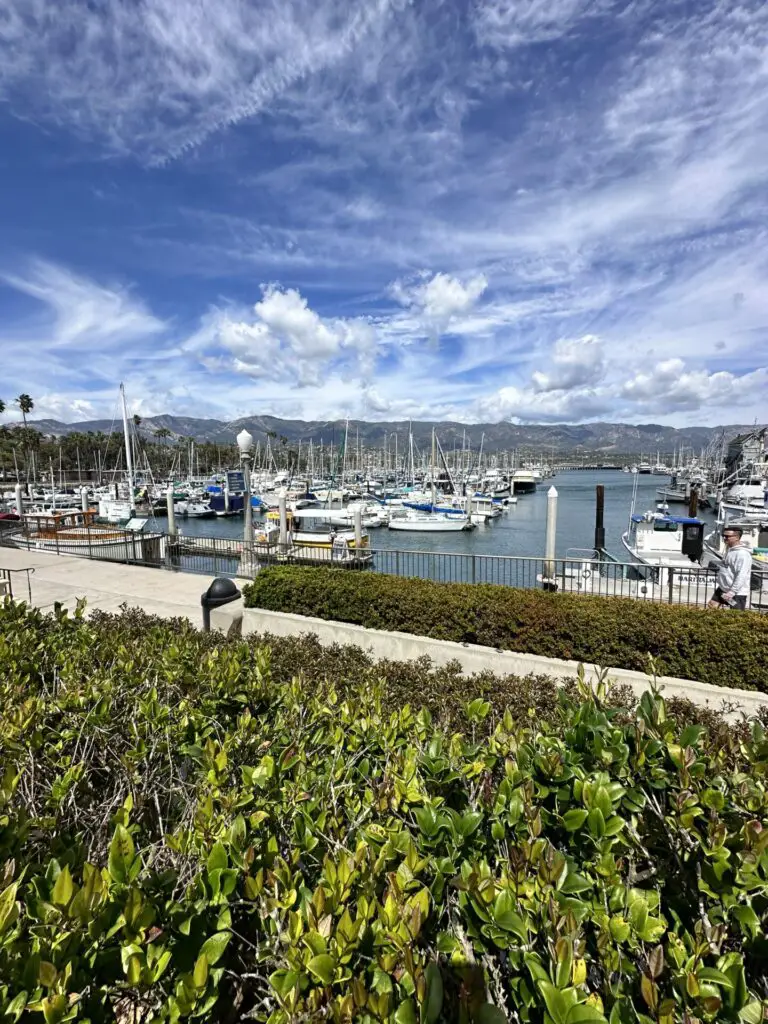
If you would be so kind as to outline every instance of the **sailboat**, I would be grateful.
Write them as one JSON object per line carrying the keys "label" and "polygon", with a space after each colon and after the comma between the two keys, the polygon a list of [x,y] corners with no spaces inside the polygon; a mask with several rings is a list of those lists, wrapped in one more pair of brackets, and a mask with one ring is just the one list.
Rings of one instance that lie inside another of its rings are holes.
{"label": "sailboat", "polygon": [[[128,500],[101,498],[98,509],[88,507],[85,490],[81,491],[82,509],[55,510],[22,512],[20,530],[11,534],[10,541],[14,546],[30,550],[41,550],[64,554],[91,556],[101,559],[129,562],[159,563],[163,553],[163,538],[158,534],[146,534],[142,532],[148,521],[133,519],[134,507],[134,486],[133,467],[124,388],[121,383],[120,394],[123,416],[126,462],[128,469]],[[123,530],[114,522],[105,522],[104,512],[115,512],[116,506],[120,506],[121,518],[130,520],[129,527]]]}
{"label": "sailboat", "polygon": [[430,502],[423,504],[419,503],[418,507],[407,507],[407,502],[401,511],[393,511],[389,518],[388,528],[395,531],[412,532],[458,532],[474,529],[475,525],[465,511],[441,509],[437,504],[436,481],[436,435],[433,427],[432,436],[432,463],[430,477]]}

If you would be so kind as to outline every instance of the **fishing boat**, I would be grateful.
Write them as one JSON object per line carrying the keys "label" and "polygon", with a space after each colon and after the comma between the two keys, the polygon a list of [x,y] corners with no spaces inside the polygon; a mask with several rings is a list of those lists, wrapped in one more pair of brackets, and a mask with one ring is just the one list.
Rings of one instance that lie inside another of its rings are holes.
{"label": "fishing boat", "polygon": [[687,603],[705,604],[712,583],[701,569],[708,567],[701,562],[704,554],[704,522],[696,517],[670,515],[663,511],[648,511],[642,514],[631,514],[628,529],[622,536],[622,544],[629,554],[632,563],[638,566],[640,574],[669,600],[670,594],[677,594],[677,600]]}
{"label": "fishing boat", "polygon": [[[501,470],[497,468],[490,468],[486,472],[481,484],[480,490],[489,497],[501,499],[509,497],[513,492],[512,484],[508,476]],[[530,477],[533,484],[532,491],[536,489],[535,479],[531,471]]]}
{"label": "fishing boat", "polygon": [[280,538],[280,512],[271,511],[267,513],[263,523],[255,528],[254,539],[265,553],[292,560],[361,566],[370,563],[373,557],[367,532],[363,530],[357,544],[354,529],[334,525],[323,518],[323,510],[305,509],[286,512],[286,534],[282,545]]}
{"label": "fishing boat", "polygon": [[216,516],[215,510],[207,503],[201,501],[189,500],[174,502],[174,510],[177,515],[190,518],[212,518]]}
{"label": "fishing boat", "polygon": [[518,494],[535,493],[537,489],[537,481],[536,476],[532,470],[521,468],[514,471],[512,481],[511,494]]}
{"label": "fishing boat", "polygon": [[132,520],[130,529],[123,529],[98,521],[98,509],[81,510],[76,511],[46,512],[26,512],[22,514],[18,527],[8,538],[8,542],[18,548],[97,557],[101,559],[125,562],[139,561],[149,564],[161,562],[163,554],[163,537],[158,534],[150,534],[143,532],[148,520]]}

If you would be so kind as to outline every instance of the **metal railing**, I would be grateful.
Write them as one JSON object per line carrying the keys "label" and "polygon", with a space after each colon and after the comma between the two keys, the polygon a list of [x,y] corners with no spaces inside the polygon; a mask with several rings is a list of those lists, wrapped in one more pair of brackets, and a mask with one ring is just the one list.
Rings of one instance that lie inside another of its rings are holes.
{"label": "metal railing", "polygon": [[14,593],[14,575],[25,574],[26,580],[27,601],[31,604],[32,599],[31,582],[31,575],[35,572],[34,568],[6,568],[0,567],[0,598],[7,596],[13,599],[19,599],[19,586]]}
{"label": "metal railing", "polygon": [[[115,530],[109,543],[94,534],[74,542],[61,538],[57,543],[46,542],[45,549],[56,553],[199,574],[249,577],[268,566],[290,564],[322,564],[437,581],[496,585],[594,596],[631,598],[659,603],[705,606],[715,588],[715,568],[702,568],[692,563],[690,567],[657,567],[621,562],[604,552],[571,550],[568,557],[550,560],[540,557],[478,554],[397,549],[366,549],[357,556],[352,548],[346,556],[327,548],[306,548],[259,544],[245,545],[241,539],[202,536],[174,537]],[[753,570],[750,607],[768,612],[768,564],[765,570]],[[0,545],[37,547],[18,531],[0,533]]]}
{"label": "metal railing", "polygon": [[[581,594],[587,596],[624,597],[660,603],[704,606],[714,593],[716,568],[703,568],[692,563],[690,567],[657,567],[616,561],[613,557],[593,551],[577,557],[549,559],[524,556],[501,556],[402,550],[375,551],[373,566],[375,571],[392,575],[421,578],[444,582],[487,583],[526,589],[542,589],[554,592]],[[765,572],[753,570],[750,607],[768,611],[768,565]]]}

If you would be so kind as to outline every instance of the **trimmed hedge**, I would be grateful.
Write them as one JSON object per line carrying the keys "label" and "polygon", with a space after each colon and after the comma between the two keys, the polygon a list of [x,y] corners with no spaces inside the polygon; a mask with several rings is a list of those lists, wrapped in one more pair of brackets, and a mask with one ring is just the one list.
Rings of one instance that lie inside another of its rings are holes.
{"label": "trimmed hedge", "polygon": [[460,729],[448,735],[414,702],[387,712],[359,651],[323,652],[344,671],[343,693],[332,678],[309,686],[302,662],[312,643],[275,640],[273,646],[198,632],[182,621],[164,622],[141,615],[70,617],[58,607],[50,616],[7,601],[0,605],[0,1018],[10,1024],[233,1024],[248,1020],[271,1024],[758,1024],[765,1020],[768,949],[768,737],[758,721],[714,737],[704,724],[683,724],[656,690],[621,710],[608,705],[605,685],[558,692],[546,719],[527,714],[519,721],[476,696],[465,705]]}
{"label": "trimmed hedge", "polygon": [[678,606],[652,604],[629,599],[556,594],[491,585],[444,583],[336,569],[280,566],[263,571],[244,588],[245,606],[351,623],[375,629],[395,631],[611,667],[647,671],[651,655],[658,674],[768,692],[768,617],[755,613],[722,613]]}

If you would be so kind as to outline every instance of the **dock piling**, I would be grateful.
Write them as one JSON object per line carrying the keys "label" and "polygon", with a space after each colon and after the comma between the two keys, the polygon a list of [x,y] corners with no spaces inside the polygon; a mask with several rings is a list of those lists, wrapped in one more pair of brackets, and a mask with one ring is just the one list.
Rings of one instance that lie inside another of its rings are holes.
{"label": "dock piling", "polygon": [[554,485],[549,488],[547,495],[547,511],[545,553],[545,576],[549,578],[550,583],[554,583],[555,570],[556,534],[558,491]]}
{"label": "dock piling", "polygon": [[171,537],[176,537],[177,531],[175,518],[174,497],[174,489],[172,485],[168,487],[166,496],[167,504],[168,528],[168,535]]}
{"label": "dock piling", "polygon": [[594,546],[596,552],[602,552],[605,548],[604,506],[605,489],[603,484],[596,485],[596,504],[595,523]]}

